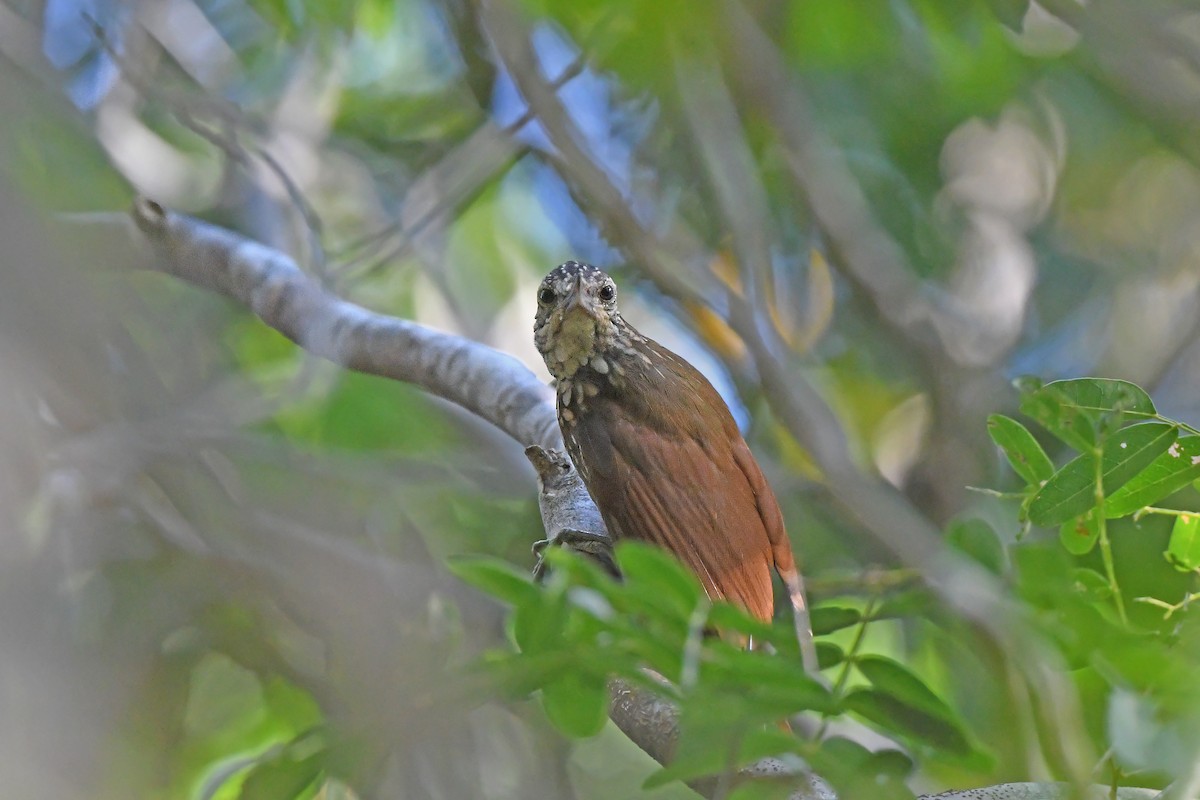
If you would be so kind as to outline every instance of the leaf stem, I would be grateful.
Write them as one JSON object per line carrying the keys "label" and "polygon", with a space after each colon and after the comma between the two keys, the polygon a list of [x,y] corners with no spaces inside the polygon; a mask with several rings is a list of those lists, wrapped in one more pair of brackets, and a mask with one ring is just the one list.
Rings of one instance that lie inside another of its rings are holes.
{"label": "leaf stem", "polygon": [[1194,515],[1198,512],[1190,510],[1183,510],[1163,508],[1159,507],[1148,506],[1140,509],[1133,515],[1134,522],[1138,520],[1143,516],[1149,514],[1153,514],[1173,516],[1189,516]]}
{"label": "leaf stem", "polygon": [[1122,623],[1128,625],[1128,620],[1118,582],[1116,578],[1110,542],[1108,537],[1104,502],[1105,498],[1103,482],[1103,444],[1097,444],[1093,451],[1093,458],[1095,465],[1094,479],[1095,493],[1095,503],[1093,512],[1096,516],[1096,525],[1101,554],[1110,590],[1111,590],[1118,615]]}
{"label": "leaf stem", "polygon": [[1200,592],[1190,592],[1184,596],[1180,602],[1172,604],[1154,597],[1147,596],[1135,598],[1137,601],[1164,609],[1163,619],[1168,621],[1175,612],[1185,611],[1194,602],[1200,599]]}

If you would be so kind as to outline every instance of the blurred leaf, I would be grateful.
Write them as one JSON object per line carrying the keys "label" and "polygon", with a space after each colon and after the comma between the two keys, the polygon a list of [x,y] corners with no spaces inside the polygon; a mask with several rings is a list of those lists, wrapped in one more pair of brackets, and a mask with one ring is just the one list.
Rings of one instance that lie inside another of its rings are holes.
{"label": "blurred leaf", "polygon": [[560,675],[572,669],[577,659],[575,655],[565,649],[549,652],[512,654],[504,652],[490,652],[472,665],[471,671],[481,677],[481,681],[489,691],[495,690],[498,696],[507,699],[525,699],[531,694],[552,682]]}
{"label": "blurred leaf", "polygon": [[1021,423],[1004,415],[994,414],[987,419],[988,433],[997,446],[1001,448],[1012,467],[1029,485],[1038,486],[1044,481],[1049,479],[1054,471],[1052,463],[1032,434]]}
{"label": "blurred leaf", "polygon": [[935,602],[930,592],[923,589],[909,589],[892,594],[884,598],[876,607],[871,616],[872,619],[885,619],[909,617],[919,615],[928,615],[935,606]]}
{"label": "blurred leaf", "polygon": [[626,541],[618,544],[615,552],[618,564],[629,590],[629,595],[642,599],[650,606],[669,609],[684,620],[688,619],[700,602],[706,602],[704,592],[697,579],[676,559],[663,549],[638,542]]}
{"label": "blurred leaf", "polygon": [[426,456],[443,450],[456,439],[456,432],[445,423],[444,413],[429,396],[412,386],[359,373],[346,371],[339,374],[334,388],[327,396],[310,398],[283,410],[276,418],[277,425],[291,438],[324,446],[369,451],[385,450]]}
{"label": "blurred leaf", "polygon": [[562,636],[569,617],[569,611],[564,602],[555,602],[556,598],[550,598],[550,602],[538,603],[525,603],[514,608],[509,618],[513,639],[522,652],[528,654],[536,654],[546,650],[557,650],[567,643]]}
{"label": "blurred leaf", "polygon": [[856,660],[855,665],[875,688],[913,707],[948,720],[953,720],[954,716],[949,707],[916,676],[897,662],[881,656],[862,656]]}
{"label": "blurred leaf", "polygon": [[874,800],[908,800],[915,796],[905,785],[900,771],[902,763],[895,750],[873,753],[858,743],[842,737],[830,737],[820,742],[816,751],[807,751],[806,756],[818,774],[827,779],[835,788],[839,797],[852,798],[870,798]]}
{"label": "blurred leaf", "polygon": [[679,750],[668,766],[651,775],[644,784],[645,789],[654,789],[676,780],[684,781],[718,774],[728,769],[735,770],[767,757],[796,751],[798,743],[794,736],[777,730],[763,729],[747,731],[740,735],[726,723],[721,723],[722,715],[714,714],[710,720],[700,724],[700,730],[696,730],[695,720],[683,722]]}
{"label": "blurred leaf", "polygon": [[337,133],[382,147],[395,148],[403,146],[432,148],[443,146],[447,138],[452,140],[470,132],[480,121],[480,110],[460,87],[427,92],[398,91],[395,87],[348,87],[341,97],[336,124]]}
{"label": "blurred leaf", "polygon": [[1185,487],[1189,482],[1200,477],[1200,436],[1181,436],[1167,451],[1161,454],[1146,468],[1105,500],[1105,513],[1108,518],[1122,517],[1154,503]]}
{"label": "blurred leaf", "polygon": [[581,673],[576,669],[570,669],[542,688],[542,700],[547,716],[558,729],[568,736],[579,738],[592,736],[599,732],[607,719],[609,697],[607,683],[603,677]]}
{"label": "blurred leaf", "polygon": [[253,375],[266,371],[272,371],[281,367],[293,371],[298,370],[303,358],[298,357],[302,350],[276,330],[249,316],[238,316],[225,331],[225,338],[239,365]]}
{"label": "blurred leaf", "polygon": [[[1178,434],[1176,426],[1165,423],[1144,423],[1127,428],[1105,440],[1102,462],[1102,480],[1105,494],[1114,491],[1148,466],[1172,445]],[[1042,486],[1029,505],[1029,517],[1035,524],[1046,526],[1060,524],[1082,513],[1095,504],[1095,460],[1090,454],[1083,454],[1067,464]]]}
{"label": "blurred leaf", "polygon": [[911,757],[902,751],[889,749],[872,752],[867,762],[868,769],[877,774],[890,775],[899,778],[904,778],[911,774],[915,766]]}
{"label": "blurred leaf", "polygon": [[789,5],[788,46],[786,50],[803,66],[827,69],[843,69],[887,58],[901,39],[892,7],[886,0],[868,0],[856,3],[829,3],[822,0],[800,0]]}
{"label": "blurred leaf", "polygon": [[1200,514],[1185,514],[1177,517],[1173,525],[1167,550],[1164,554],[1168,561],[1177,569],[1183,571],[1190,571],[1200,568]]}
{"label": "blurred leaf", "polygon": [[965,520],[958,520],[951,522],[947,529],[947,542],[971,558],[994,574],[1002,574],[1004,567],[1005,559],[1003,546],[995,532],[987,522],[977,518]]}
{"label": "blurred leaf", "polygon": [[845,660],[845,651],[839,646],[830,642],[818,641],[815,644],[817,653],[819,668],[826,669],[841,663]]}
{"label": "blurred leaf", "polygon": [[717,689],[728,688],[745,699],[747,706],[743,713],[759,714],[768,720],[811,710],[832,712],[834,704],[828,689],[806,674],[800,661],[782,658],[757,651],[750,651],[726,645],[713,647],[709,658],[702,664],[700,672],[702,681],[707,687]]}
{"label": "blurred leaf", "polygon": [[254,674],[223,655],[209,654],[193,669],[184,726],[191,737],[200,737],[231,733],[238,730],[247,731],[254,729],[265,713],[261,683]]}
{"label": "blurred leaf", "polygon": [[253,7],[286,34],[297,35],[303,31],[313,31],[328,36],[336,32],[347,32],[353,29],[360,5],[375,0],[351,0],[347,2],[331,3],[320,0],[252,0]]}
{"label": "blurred leaf", "polygon": [[787,785],[770,779],[761,780],[745,780],[733,788],[727,796],[727,800],[788,800],[794,792]]}
{"label": "blurred leaf", "polygon": [[755,640],[776,642],[779,638],[795,640],[794,628],[787,626],[783,628],[783,637],[779,635],[780,629],[752,617],[741,608],[725,602],[717,602],[709,612],[709,623],[724,634],[737,633],[755,636]]}
{"label": "blurred leaf", "polygon": [[970,115],[992,115],[1001,109],[1021,80],[1023,63],[1010,44],[1008,33],[977,3],[954,3],[923,2],[914,4],[920,15],[938,73],[938,106],[945,108],[942,113],[954,119]]}
{"label": "blurred leaf", "polygon": [[843,708],[858,714],[887,732],[901,737],[911,743],[931,746],[954,756],[970,756],[973,751],[966,736],[955,724],[944,718],[909,705],[893,695],[873,689],[853,689],[842,700]]}
{"label": "blurred leaf", "polygon": [[861,613],[856,609],[836,606],[821,606],[811,610],[811,623],[814,635],[825,635],[858,624],[862,617]]}
{"label": "blurred leaf", "polygon": [[446,565],[450,572],[460,579],[478,588],[492,596],[515,605],[520,605],[529,601],[537,595],[539,590],[528,571],[518,569],[510,564],[494,558],[469,556],[447,559]]}
{"label": "blurred leaf", "polygon": [[1075,568],[1072,573],[1076,586],[1080,591],[1096,602],[1101,603],[1111,600],[1112,594],[1111,587],[1106,577],[1095,570],[1087,568]]}
{"label": "blurred leaf", "polygon": [[1064,548],[1070,553],[1077,556],[1085,555],[1093,549],[1099,537],[1099,522],[1093,510],[1065,522],[1060,526],[1059,537]]}
{"label": "blurred leaf", "polygon": [[310,737],[304,736],[299,744],[291,743],[270,757],[262,760],[251,769],[238,796],[239,800],[278,800],[282,798],[305,800],[313,796],[319,787],[318,780],[324,772],[324,758],[326,754],[323,746],[313,746],[305,741]]}

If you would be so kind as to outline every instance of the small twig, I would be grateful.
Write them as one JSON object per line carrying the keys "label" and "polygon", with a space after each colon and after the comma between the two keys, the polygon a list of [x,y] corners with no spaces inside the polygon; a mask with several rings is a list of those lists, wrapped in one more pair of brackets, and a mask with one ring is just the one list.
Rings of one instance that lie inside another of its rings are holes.
{"label": "small twig", "polygon": [[1171,509],[1151,506],[1147,506],[1140,509],[1133,514],[1132,518],[1135,522],[1140,520],[1144,515],[1159,515],[1179,517],[1187,517],[1196,515],[1198,512],[1190,510]]}

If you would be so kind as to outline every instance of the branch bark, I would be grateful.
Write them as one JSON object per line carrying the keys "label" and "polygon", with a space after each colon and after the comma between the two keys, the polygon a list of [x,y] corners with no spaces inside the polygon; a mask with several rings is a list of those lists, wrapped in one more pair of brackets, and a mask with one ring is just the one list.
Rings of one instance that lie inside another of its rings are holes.
{"label": "branch bark", "polygon": [[405,320],[377,314],[333,295],[308,278],[289,256],[220,228],[167,210],[144,197],[136,201],[132,219],[161,257],[155,268],[241,302],[270,326],[309,352],[350,369],[415,384],[484,418],[524,445],[537,444],[550,448],[562,445],[553,405],[553,392],[515,358],[479,344]]}

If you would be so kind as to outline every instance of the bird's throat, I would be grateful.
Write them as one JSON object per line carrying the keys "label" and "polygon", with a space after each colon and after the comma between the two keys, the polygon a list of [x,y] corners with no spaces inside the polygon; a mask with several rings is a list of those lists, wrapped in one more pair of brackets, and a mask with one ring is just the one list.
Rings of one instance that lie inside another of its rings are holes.
{"label": "bird's throat", "polygon": [[573,377],[580,367],[590,361],[596,353],[599,321],[582,310],[572,310],[564,315],[552,340],[552,346],[546,358],[549,369],[558,380]]}

